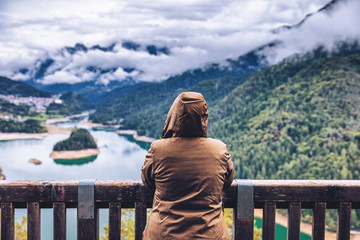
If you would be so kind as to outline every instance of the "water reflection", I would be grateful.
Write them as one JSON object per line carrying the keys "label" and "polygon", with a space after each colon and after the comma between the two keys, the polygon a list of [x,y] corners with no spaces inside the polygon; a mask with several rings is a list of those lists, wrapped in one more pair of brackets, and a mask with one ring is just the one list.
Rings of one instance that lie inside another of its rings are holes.
{"label": "water reflection", "polygon": [[127,139],[128,141],[133,142],[135,143],[143,149],[147,151],[151,148],[150,147],[151,143],[149,142],[138,141],[135,139],[134,139],[133,135],[125,134],[118,134],[121,136]]}
{"label": "water reflection", "polygon": [[82,158],[72,159],[54,159],[54,161],[56,164],[67,165],[81,165],[89,163],[95,161],[98,155],[95,155],[91,156]]}

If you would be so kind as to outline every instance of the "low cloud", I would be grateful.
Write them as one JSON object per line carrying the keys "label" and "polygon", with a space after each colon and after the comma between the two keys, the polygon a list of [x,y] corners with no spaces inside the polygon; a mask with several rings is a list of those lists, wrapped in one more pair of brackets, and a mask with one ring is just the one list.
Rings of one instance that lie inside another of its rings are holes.
{"label": "low cloud", "polygon": [[[235,58],[257,47],[275,40],[280,40],[283,45],[267,55],[270,62],[275,63],[292,54],[307,51],[321,44],[332,47],[334,42],[349,39],[359,39],[359,2],[355,0],[345,1],[337,10],[330,14],[316,14],[298,29],[272,34],[271,30],[284,25],[292,25],[297,23],[307,14],[315,11],[325,5],[330,0],[298,0],[294,1],[282,0],[273,1],[267,0],[251,0],[237,1],[233,0],[213,1],[188,0],[177,3],[165,0],[157,0],[150,2],[139,0],[124,1],[108,0],[100,2],[95,0],[70,1],[20,0],[16,1],[4,0],[0,7],[0,74],[19,80],[31,79],[46,59],[53,59],[54,63],[49,66],[40,81],[45,84],[60,83],[76,83],[84,81],[96,81],[105,85],[112,81],[120,81],[130,78],[140,81],[160,81],[190,69],[202,67],[209,63],[216,62],[220,63],[229,58]],[[65,46],[75,46],[76,42],[83,44],[89,49],[71,54],[64,49]],[[169,53],[151,54],[145,50],[148,45],[167,48]],[[122,42],[131,40],[141,45],[137,51],[122,47]],[[106,47],[115,44],[112,52],[89,48],[95,45]],[[29,71],[19,71],[26,68]]]}
{"label": "low cloud", "polygon": [[334,11],[318,13],[312,16],[303,24],[298,28],[293,29],[289,31],[284,31],[279,34],[278,38],[282,43],[275,49],[273,49],[271,53],[267,53],[269,62],[272,63],[276,63],[287,57],[288,57],[296,53],[303,54],[312,50],[320,46],[324,47],[330,51],[336,50],[337,44],[343,42],[352,42],[356,41],[360,42],[360,29],[357,25],[360,21],[360,17],[359,13],[360,9],[360,2],[348,0],[348,1],[339,2]]}

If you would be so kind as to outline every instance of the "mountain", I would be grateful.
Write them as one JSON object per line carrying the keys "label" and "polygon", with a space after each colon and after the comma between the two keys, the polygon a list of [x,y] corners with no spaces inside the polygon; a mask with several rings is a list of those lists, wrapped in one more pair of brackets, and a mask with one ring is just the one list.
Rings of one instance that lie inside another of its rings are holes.
{"label": "mountain", "polygon": [[355,53],[347,56],[335,55],[311,61],[294,61],[288,60],[265,69],[252,77],[233,91],[220,102],[213,111],[209,122],[213,123],[209,129],[209,135],[221,139],[228,144],[236,169],[236,178],[275,179],[355,179],[360,176],[360,124],[358,120],[360,112],[360,53]]}
{"label": "mountain", "polygon": [[95,106],[100,106],[106,102],[111,101],[109,100],[114,99],[121,96],[132,93],[132,92],[141,87],[149,86],[150,85],[154,83],[144,82],[140,82],[135,84],[119,87],[118,87],[114,89],[109,92],[104,93],[96,98],[96,101],[94,101]]}
{"label": "mountain", "polygon": [[[224,77],[229,77],[232,89],[243,81],[242,77],[263,68],[267,63],[263,55],[259,54],[262,50],[271,47],[276,43],[272,43],[256,49],[235,59],[230,59],[226,60],[226,64],[212,64],[202,69],[197,69],[184,72],[183,74],[171,77],[164,81],[159,83],[155,83],[138,88],[132,92],[110,100],[97,108],[96,113],[91,116],[91,120],[95,122],[107,123],[112,122],[112,123],[122,121],[123,128],[135,128],[139,130],[139,134],[151,135],[155,133],[150,129],[145,128],[150,124],[158,127],[162,122],[156,114],[160,113],[154,108],[162,109],[161,113],[168,111],[168,105],[178,93],[184,90],[195,86],[201,82],[218,79]],[[144,118],[150,121],[145,124]],[[138,125],[139,122],[143,123]]]}
{"label": "mountain", "polygon": [[16,95],[24,97],[34,96],[35,97],[50,97],[50,94],[46,92],[37,90],[37,89],[21,82],[15,81],[5,77],[0,76],[0,94],[5,95]]}
{"label": "mountain", "polygon": [[329,14],[333,11],[336,10],[337,5],[345,2],[349,0],[332,0],[323,7],[321,8],[317,11],[316,12],[307,14],[302,20],[297,23],[293,25],[285,25],[278,28],[272,30],[273,33],[278,33],[285,30],[290,30],[295,29],[300,27],[306,22],[313,16],[318,13],[322,13]]}
{"label": "mountain", "polygon": [[181,88],[171,91],[166,88],[166,82],[148,86],[144,89],[140,88],[132,93],[111,101],[100,107],[92,117],[93,120],[103,119],[111,121],[117,117],[122,118],[123,128],[136,129],[139,134],[155,137],[160,137],[167,112],[178,93],[185,91],[197,91],[203,94],[209,105],[209,136],[221,139],[227,144],[235,164],[237,178],[272,179],[290,178],[313,179],[351,179],[360,177],[360,126],[359,118],[360,108],[360,47],[357,43],[352,44],[342,43],[335,52],[329,52],[321,47],[304,55],[295,55],[275,65],[237,77],[224,77],[199,81],[186,88]]}
{"label": "mountain", "polygon": [[[143,84],[142,82],[136,82],[130,77],[114,79],[107,84],[98,81],[103,75],[113,73],[120,69],[112,67],[107,68],[94,65],[90,65],[86,66],[86,72],[89,74],[93,74],[93,78],[87,81],[72,84],[68,83],[42,84],[42,80],[48,75],[62,70],[74,55],[84,53],[95,53],[98,51],[105,53],[115,51],[116,44],[114,42],[108,46],[104,46],[96,45],[89,47],[81,43],[77,43],[73,46],[66,46],[59,50],[55,55],[46,57],[46,58],[37,60],[33,68],[29,69],[25,68],[18,71],[19,73],[26,74],[29,76],[27,83],[32,86],[38,89],[54,93],[64,93],[69,91],[80,94],[89,100],[93,101],[105,93],[118,88],[134,85],[138,83]],[[120,46],[128,50],[140,52],[145,52],[151,55],[157,56],[162,54],[166,55],[170,55],[170,50],[166,46],[147,45],[143,45],[130,41],[123,41]],[[121,68],[121,70],[127,73],[133,72],[136,69],[128,67]],[[77,69],[81,71],[85,70]]]}
{"label": "mountain", "polygon": [[[41,90],[42,90],[54,93],[60,93],[73,92],[83,96],[83,97],[92,102],[96,102],[98,98],[111,91],[115,89],[129,86],[133,86],[138,84],[134,80],[128,79],[130,80],[118,81],[111,81],[108,85],[98,84],[94,81],[89,81],[78,83],[73,84],[63,83],[52,84],[48,85],[44,85],[37,83],[31,83],[32,85]],[[140,86],[142,83],[140,81]]]}

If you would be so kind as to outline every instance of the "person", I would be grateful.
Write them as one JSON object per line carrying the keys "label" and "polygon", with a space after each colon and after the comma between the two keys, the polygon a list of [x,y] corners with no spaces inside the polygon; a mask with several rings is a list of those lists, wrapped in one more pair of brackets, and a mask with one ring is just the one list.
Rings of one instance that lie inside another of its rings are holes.
{"label": "person", "polygon": [[192,239],[230,239],[223,215],[222,206],[223,190],[229,186],[233,180],[234,168],[225,144],[219,140],[207,138],[208,116],[208,108],[204,98],[200,93],[190,92],[183,92],[176,98],[169,111],[162,134],[162,138],[153,142],[147,154],[142,169],[142,179],[144,187],[154,192],[153,207],[146,227],[143,233],[143,240]]}

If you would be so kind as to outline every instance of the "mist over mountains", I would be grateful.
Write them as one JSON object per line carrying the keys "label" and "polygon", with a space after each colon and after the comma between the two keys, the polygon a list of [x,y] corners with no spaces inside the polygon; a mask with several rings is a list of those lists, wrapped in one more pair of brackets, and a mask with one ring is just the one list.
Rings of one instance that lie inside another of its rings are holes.
{"label": "mist over mountains", "polygon": [[[359,2],[352,0],[333,0],[317,11],[307,14],[303,19],[292,25],[285,25],[277,28],[249,34],[242,32],[235,40],[233,35],[228,35],[225,42],[225,35],[213,40],[203,40],[202,45],[191,46],[191,42],[158,41],[148,42],[134,40],[114,39],[107,43],[97,44],[88,44],[80,42],[54,50],[42,52],[34,62],[22,63],[24,60],[16,63],[12,62],[6,63],[0,70],[6,76],[12,79],[26,81],[31,85],[41,89],[53,92],[62,92],[69,90],[86,95],[94,90],[98,95],[116,88],[143,82],[153,82],[163,81],[171,77],[179,77],[182,73],[197,72],[202,72],[206,75],[212,75],[205,72],[217,72],[213,77],[218,77],[226,75],[238,76],[240,71],[237,67],[243,68],[245,63],[242,56],[251,53],[258,58],[258,64],[255,68],[267,66],[278,62],[295,53],[305,53],[321,45],[329,49],[333,49],[337,42],[359,39],[359,31],[355,24],[359,18],[355,11],[359,8]],[[88,89],[83,92],[79,89]],[[254,67],[254,63],[248,66]],[[210,47],[208,41],[212,42]],[[234,46],[238,42],[238,46]]]}

